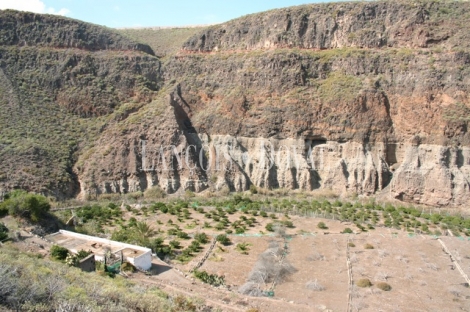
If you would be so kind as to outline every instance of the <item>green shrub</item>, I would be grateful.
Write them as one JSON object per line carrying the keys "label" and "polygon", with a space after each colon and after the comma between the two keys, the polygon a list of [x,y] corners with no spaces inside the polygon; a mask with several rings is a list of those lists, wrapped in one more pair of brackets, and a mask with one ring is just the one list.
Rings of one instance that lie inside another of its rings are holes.
{"label": "green shrub", "polygon": [[194,240],[194,242],[193,240],[188,248],[189,249],[194,252],[198,252],[199,251],[201,247],[200,248],[200,244],[199,242]]}
{"label": "green shrub", "polygon": [[83,250],[80,250],[75,256],[77,259],[79,261],[86,258],[87,257],[92,254],[92,252]]}
{"label": "green shrub", "polygon": [[243,227],[239,227],[235,229],[235,233],[237,234],[241,234],[245,233],[245,229]]}
{"label": "green shrub", "polygon": [[181,244],[180,242],[176,240],[173,240],[169,242],[169,244],[173,249],[177,249],[181,248]]}
{"label": "green shrub", "polygon": [[162,190],[159,186],[154,186],[152,187],[147,189],[143,194],[144,198],[155,199],[160,199],[166,197],[166,192]]}
{"label": "green shrub", "polygon": [[363,288],[372,286],[372,284],[370,280],[368,279],[361,279],[357,281],[356,284],[358,287],[362,287]]}
{"label": "green shrub", "polygon": [[289,220],[284,220],[286,221],[282,221],[282,223],[285,227],[290,228],[294,228],[294,226],[293,222]]}
{"label": "green shrub", "polygon": [[178,238],[183,239],[189,239],[190,237],[187,233],[182,231],[178,231],[177,236]]}
{"label": "green shrub", "polygon": [[2,203],[0,203],[0,218],[1,218],[7,215],[8,213],[8,208],[2,205]]}
{"label": "green shrub", "polygon": [[272,223],[268,223],[267,225],[266,223],[265,229],[270,232],[274,232],[274,224]]}
{"label": "green shrub", "polygon": [[195,270],[193,273],[195,277],[199,279],[203,282],[216,287],[220,286],[225,284],[225,280],[223,276],[219,276],[215,274],[210,274],[205,271],[203,271]]}
{"label": "green shrub", "polygon": [[8,238],[8,231],[9,231],[7,227],[2,223],[0,223],[0,242]]}
{"label": "green shrub", "polygon": [[387,283],[383,282],[380,282],[376,284],[376,287],[384,291],[389,291],[393,288]]}
{"label": "green shrub", "polygon": [[255,185],[253,184],[251,184],[250,186],[250,190],[249,188],[251,194],[257,194],[258,192],[258,191]]}
{"label": "green shrub", "polygon": [[421,230],[424,232],[428,232],[429,230],[429,228],[427,224],[423,223],[422,225],[421,223]]}
{"label": "green shrub", "polygon": [[216,238],[217,242],[219,242],[224,245],[226,246],[231,244],[231,241],[226,234],[218,234]]}
{"label": "green shrub", "polygon": [[91,252],[83,250],[81,250],[76,254],[74,255],[70,253],[66,256],[65,262],[70,266],[78,266],[80,260],[84,259],[90,255],[91,254],[92,254]]}
{"label": "green shrub", "polygon": [[349,227],[345,228],[342,232],[342,233],[347,234],[352,234],[353,233],[352,229],[351,229]]}
{"label": "green shrub", "polygon": [[348,245],[350,247],[355,247],[356,246],[353,242],[349,242]]}
{"label": "green shrub", "polygon": [[363,246],[365,247],[363,248],[368,249],[374,249],[374,246],[370,244],[367,244]]}
{"label": "green shrub", "polygon": [[220,231],[225,229],[226,225],[224,223],[220,222],[217,224],[216,223],[215,229]]}
{"label": "green shrub", "polygon": [[25,192],[23,191],[15,191],[9,194],[9,198],[0,204],[0,211],[8,210],[9,214],[16,217],[27,218],[33,222],[37,222],[44,218],[47,214],[51,207],[48,199],[45,196]]}
{"label": "green shrub", "polygon": [[319,222],[317,225],[318,228],[321,229],[328,229],[328,228],[324,222]]}
{"label": "green shrub", "polygon": [[238,243],[236,246],[236,250],[237,250],[241,253],[247,255],[248,255],[249,247],[252,244],[250,244],[246,242],[241,242],[243,243]]}
{"label": "green shrub", "polygon": [[53,245],[51,248],[50,252],[52,257],[58,260],[65,260],[67,257],[69,253],[68,249],[57,245]]}
{"label": "green shrub", "polygon": [[209,239],[209,238],[206,233],[201,232],[203,233],[196,233],[194,237],[194,239],[200,243],[200,244],[204,244],[208,243]]}
{"label": "green shrub", "polygon": [[185,193],[184,197],[187,199],[194,198],[196,196],[194,192],[190,190],[186,190]]}

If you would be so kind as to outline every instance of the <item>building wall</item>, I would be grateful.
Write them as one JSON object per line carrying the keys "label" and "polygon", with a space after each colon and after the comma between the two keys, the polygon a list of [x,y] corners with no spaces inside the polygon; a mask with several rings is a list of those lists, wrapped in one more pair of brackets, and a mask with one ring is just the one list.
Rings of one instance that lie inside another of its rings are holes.
{"label": "building wall", "polygon": [[150,269],[152,265],[152,256],[151,251],[149,251],[145,253],[136,258],[128,258],[128,261],[132,264],[137,268],[143,270],[150,270]]}
{"label": "building wall", "polygon": [[87,257],[83,259],[79,262],[78,267],[83,271],[87,272],[91,272],[95,271],[95,256],[92,254]]}

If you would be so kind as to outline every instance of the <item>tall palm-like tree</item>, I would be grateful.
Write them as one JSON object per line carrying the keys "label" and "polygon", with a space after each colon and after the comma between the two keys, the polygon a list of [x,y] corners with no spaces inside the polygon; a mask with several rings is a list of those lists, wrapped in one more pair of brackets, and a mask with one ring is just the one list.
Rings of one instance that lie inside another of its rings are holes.
{"label": "tall palm-like tree", "polygon": [[135,239],[136,243],[140,244],[141,245],[148,245],[147,243],[149,242],[149,238],[155,235],[155,231],[145,222],[137,222],[133,228],[134,232],[133,235]]}

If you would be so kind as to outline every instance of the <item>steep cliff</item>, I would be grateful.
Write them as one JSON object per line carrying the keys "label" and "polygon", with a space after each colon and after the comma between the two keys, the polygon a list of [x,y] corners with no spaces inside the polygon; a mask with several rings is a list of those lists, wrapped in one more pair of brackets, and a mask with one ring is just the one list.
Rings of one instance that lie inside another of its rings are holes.
{"label": "steep cliff", "polygon": [[[470,136],[468,132],[470,117],[470,53],[468,45],[470,3],[438,1],[378,1],[308,5],[260,13],[203,29],[187,40],[176,55],[167,54],[163,64],[144,49],[134,49],[135,44],[121,44],[129,50],[102,51],[91,47],[89,51],[68,50],[51,52],[41,41],[36,47],[3,47],[21,53],[42,51],[40,60],[52,60],[60,65],[43,64],[51,73],[38,80],[33,73],[24,72],[5,61],[12,53],[1,54],[0,62],[5,78],[3,97],[19,93],[20,82],[37,79],[50,98],[48,116],[62,116],[86,139],[70,143],[72,152],[64,154],[68,164],[65,171],[75,178],[74,186],[81,196],[142,191],[157,185],[171,193],[189,189],[197,192],[226,187],[239,191],[248,189],[251,184],[268,188],[313,189],[326,188],[342,193],[383,194],[400,200],[433,205],[462,205],[468,202],[470,183]],[[26,62],[22,67],[37,70],[38,66]],[[3,185],[11,186],[14,180],[6,178]],[[14,149],[10,155],[23,155]],[[70,58],[79,60],[70,66]]]}
{"label": "steep cliff", "polygon": [[[137,124],[126,123],[128,136],[108,134],[98,157],[100,166],[84,166],[84,176],[101,176],[102,185],[94,184],[98,192],[143,190],[152,185],[159,185],[170,193],[184,188],[199,191],[210,188],[221,189],[225,184],[234,190],[246,190],[252,183],[260,187],[302,189],[331,188],[339,192],[352,192],[369,195],[385,191],[393,198],[435,205],[462,204],[467,200],[469,165],[468,109],[466,105],[468,93],[468,55],[464,53],[434,53],[431,65],[429,51],[393,50],[368,51],[353,49],[327,51],[306,51],[276,50],[252,54],[240,53],[201,55],[179,55],[164,65],[164,79],[173,83],[167,86],[171,92],[167,99],[161,99],[158,105],[159,117],[144,109],[140,113]],[[142,141],[146,141],[146,158],[142,164]],[[164,168],[162,156],[177,169]],[[105,146],[116,151],[104,156]],[[178,153],[171,151],[169,146],[176,146]],[[184,164],[180,170],[178,155]],[[106,163],[103,175],[98,171]],[[141,171],[147,167],[156,170]],[[154,162],[154,168],[148,164]]]}

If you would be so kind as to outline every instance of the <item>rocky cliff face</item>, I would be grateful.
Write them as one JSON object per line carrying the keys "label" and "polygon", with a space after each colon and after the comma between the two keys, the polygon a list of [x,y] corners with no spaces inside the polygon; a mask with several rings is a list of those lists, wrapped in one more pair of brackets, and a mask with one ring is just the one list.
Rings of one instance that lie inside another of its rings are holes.
{"label": "rocky cliff face", "polygon": [[[469,119],[470,55],[467,44],[468,28],[466,21],[470,14],[470,4],[466,2],[380,2],[342,3],[302,6],[252,15],[205,29],[184,44],[180,53],[167,57],[163,64],[149,54],[124,59],[117,55],[105,67],[116,75],[106,83],[116,104],[101,103],[99,113],[79,116],[99,131],[93,133],[92,144],[78,145],[73,170],[81,196],[142,191],[157,185],[170,193],[189,189],[197,192],[226,187],[238,191],[247,190],[252,183],[261,187],[312,190],[322,188],[367,195],[382,194],[405,201],[433,205],[464,205],[469,197],[470,152]],[[78,116],[75,108],[82,107],[69,99],[60,97],[54,88],[55,104],[65,109],[66,116]],[[96,70],[88,78],[91,85],[103,79]],[[128,81],[116,78],[124,69],[128,70]],[[93,59],[105,52],[90,52]]]}
{"label": "rocky cliff face", "polygon": [[379,1],[372,3],[335,3],[320,5],[305,5],[246,16],[224,24],[213,26],[189,39],[184,46],[185,51],[253,50],[265,48],[294,47],[312,49],[330,49],[346,47],[376,48],[393,47],[409,47],[418,48],[437,46],[456,47],[469,46],[464,42],[468,37],[468,33],[460,27],[463,20],[454,20],[447,18],[455,14],[469,15],[469,4],[416,1],[409,1],[393,2]]}

